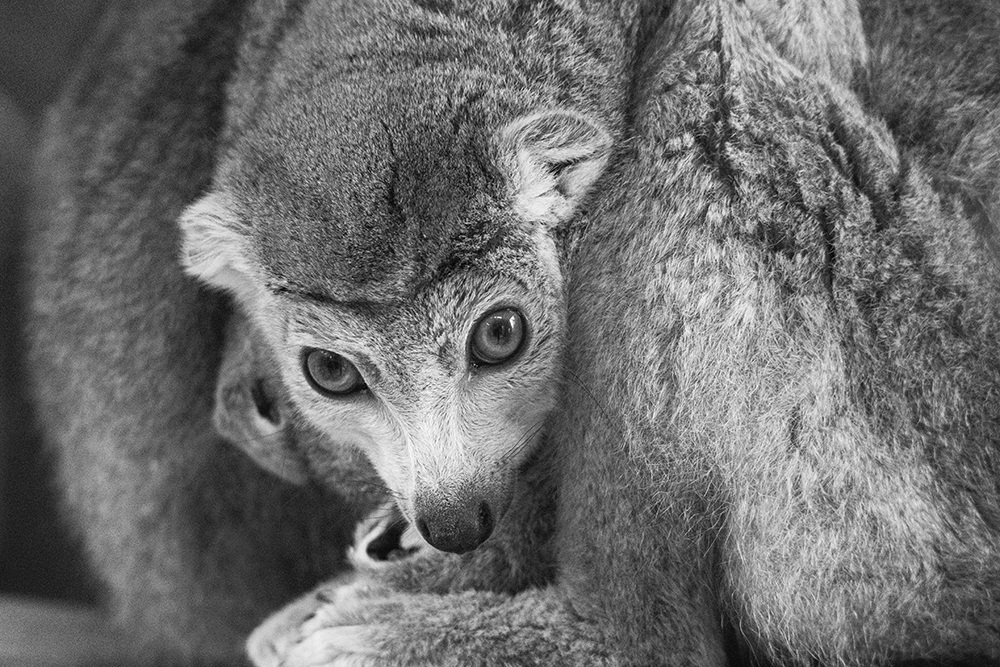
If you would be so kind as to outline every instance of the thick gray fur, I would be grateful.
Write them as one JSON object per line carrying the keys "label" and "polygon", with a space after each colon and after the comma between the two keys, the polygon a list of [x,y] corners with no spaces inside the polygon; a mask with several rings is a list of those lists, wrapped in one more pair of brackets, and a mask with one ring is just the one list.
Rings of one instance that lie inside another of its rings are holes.
{"label": "thick gray fur", "polygon": [[[992,247],[997,199],[997,59],[972,55],[997,52],[1000,16],[989,1],[864,0],[860,17],[850,2],[812,2],[830,13],[782,12],[768,2],[675,2],[640,70],[629,112],[613,131],[630,140],[589,211],[576,224],[574,254],[564,268],[569,286],[569,358],[564,406],[552,425],[550,443],[496,537],[469,556],[415,559],[331,617],[391,664],[722,664],[724,626],[734,627],[746,655],[795,664],[877,664],[912,658],[1000,660],[998,441],[997,269]],[[277,552],[297,563],[325,562],[313,543],[279,536],[276,526],[323,518],[316,505],[281,508],[282,492],[215,437],[209,423],[225,308],[182,278],[173,261],[179,241],[172,220],[207,185],[220,119],[225,57],[202,58],[208,77],[188,77],[167,105],[159,67],[186,52],[177,48],[196,14],[194,3],[149,9],[119,65],[147,75],[109,79],[94,92],[82,78],[57,115],[43,170],[52,199],[35,266],[37,383],[52,433],[60,434],[64,485],[120,610],[153,644],[194,655],[225,656],[233,632],[324,568],[316,566],[290,585],[258,555]],[[384,294],[385,284],[351,262],[323,291],[358,281],[371,299]],[[229,55],[232,23],[222,15],[202,33]],[[417,264],[392,264],[393,286],[425,280]],[[244,64],[274,44],[266,30],[245,42]],[[378,242],[361,234],[345,242],[362,254]],[[560,487],[554,515],[543,502],[552,482]],[[276,250],[269,265],[294,270],[290,259]],[[104,118],[129,119],[102,133]],[[325,277],[292,275],[310,287]],[[206,618],[228,627],[197,628]],[[240,486],[218,484],[239,474]]]}
{"label": "thick gray fur", "polygon": [[[115,619],[126,629],[137,660],[172,664],[240,662],[244,637],[269,611],[343,568],[355,522],[376,505],[378,488],[346,500],[335,492],[293,487],[262,471],[212,427],[213,403],[229,306],[181,273],[177,214],[208,184],[222,122],[223,86],[236,55],[243,2],[221,0],[214,2],[123,2],[112,9],[59,104],[50,113],[36,170],[36,209],[28,236],[31,364],[40,420],[58,461],[60,488]],[[346,466],[329,463],[331,479]],[[359,490],[352,467],[350,493]],[[290,435],[308,442],[314,434]]]}
{"label": "thick gray fur", "polygon": [[[181,274],[179,212],[206,190],[217,162],[244,130],[238,111],[254,107],[254,85],[270,77],[270,60],[310,3],[224,0],[210,2],[137,0],[115,4],[48,121],[36,167],[34,223],[29,235],[30,363],[42,426],[52,444],[67,511],[102,582],[108,607],[134,643],[137,660],[200,663],[238,660],[245,634],[266,614],[323,579],[341,571],[355,521],[374,506],[380,490],[369,482],[370,469],[320,443],[315,433],[293,421],[279,446],[308,454],[309,464],[326,489],[296,488],[259,469],[239,449],[255,428],[238,417],[258,369],[221,361],[225,349],[242,350],[248,334],[230,321],[229,301]],[[639,38],[628,30],[642,32],[635,5],[610,6],[607,27],[596,26],[597,45],[575,43],[580,25],[555,25],[553,35],[525,35],[539,41],[526,64],[550,81],[575,78],[572,94],[588,108],[620,107],[619,88],[593,85],[570,65],[557,71],[545,54],[559,48],[595,52],[610,63],[620,84],[633,64],[625,41]],[[448,578],[453,589],[478,580],[505,591],[541,581],[548,571],[543,563],[497,576],[512,561],[500,550],[489,576],[459,572]],[[357,231],[343,242],[359,259],[345,258],[346,277],[360,285],[369,279],[377,296],[382,272],[368,272],[362,259],[379,248],[380,238]],[[345,26],[389,9],[448,18],[435,4],[349,2],[339,6]],[[402,61],[395,38],[364,26],[374,40],[365,57],[389,68]],[[564,13],[558,3],[495,3],[493,10],[514,12],[526,28],[548,13]],[[272,246],[272,259],[296,280],[295,239],[282,235]],[[545,561],[541,530],[510,548],[530,553],[513,561]],[[456,29],[454,46],[484,51],[484,63],[495,49],[482,35],[464,36]],[[537,93],[557,105],[569,94],[552,86]],[[392,274],[419,281],[411,262]],[[400,185],[412,202],[424,183]],[[547,501],[522,511],[545,514]],[[477,13],[476,3],[464,3],[458,11]],[[234,69],[245,74],[226,89]],[[524,104],[514,88],[510,105]],[[418,16],[415,34],[428,27]]]}
{"label": "thick gray fur", "polygon": [[471,264],[523,278],[529,269],[517,263],[517,251],[530,246],[529,230],[508,211],[501,218],[490,205],[505,203],[507,192],[493,138],[505,124],[529,112],[569,108],[599,121],[612,136],[620,134],[637,45],[642,43],[663,3],[648,1],[579,3],[458,0],[454,2],[257,2],[251,9],[227,103],[228,114],[214,186],[240,195],[232,214],[248,238],[248,251],[267,272],[268,287],[345,303],[393,303],[408,300],[423,287]]}
{"label": "thick gray fur", "polygon": [[552,584],[510,596],[487,592],[445,596],[399,590],[413,564],[369,587],[331,582],[324,595],[336,601],[304,624],[301,635],[284,648],[286,666],[353,656],[362,664],[522,665],[724,665],[723,627],[731,627],[739,645],[728,657],[796,665],[879,665],[921,660],[989,664],[1000,661],[1000,355],[995,333],[1000,319],[1000,269],[996,249],[1000,152],[1000,11],[987,1],[866,0],[860,3],[815,3],[833,14],[819,17],[757,2],[677,2],[640,72],[630,143],[587,214],[568,271],[570,357],[563,408],[549,430],[552,464],[559,486]]}

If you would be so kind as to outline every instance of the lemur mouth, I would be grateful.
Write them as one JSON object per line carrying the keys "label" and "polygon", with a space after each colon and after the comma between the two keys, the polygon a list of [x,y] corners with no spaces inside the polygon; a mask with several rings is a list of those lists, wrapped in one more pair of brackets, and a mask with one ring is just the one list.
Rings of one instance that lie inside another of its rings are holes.
{"label": "lemur mouth", "polygon": [[416,552],[416,547],[404,548],[401,539],[409,524],[401,519],[390,524],[380,533],[375,536],[365,547],[365,553],[375,561],[397,561],[405,558]]}
{"label": "lemur mouth", "polygon": [[413,527],[407,522],[393,502],[389,502],[377,509],[358,525],[355,535],[355,542],[350,551],[350,558],[355,567],[377,567],[381,564],[394,562],[412,557],[427,546]]}

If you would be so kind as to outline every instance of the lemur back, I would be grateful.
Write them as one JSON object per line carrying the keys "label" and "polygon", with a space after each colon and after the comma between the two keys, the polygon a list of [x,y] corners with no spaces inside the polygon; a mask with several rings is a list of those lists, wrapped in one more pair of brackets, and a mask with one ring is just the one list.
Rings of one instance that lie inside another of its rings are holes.
{"label": "lemur back", "polygon": [[[573,270],[578,290],[570,296],[569,344],[586,387],[607,387],[605,409],[582,421],[573,410],[566,423],[567,462],[562,483],[564,567],[573,581],[610,580],[590,606],[597,627],[609,624],[624,655],[654,656],[662,642],[646,639],[674,618],[671,599],[681,572],[716,592],[701,604],[730,621],[749,656],[782,664],[892,664],[909,660],[996,661],[1000,656],[995,590],[1000,572],[995,517],[1000,365],[992,335],[999,312],[997,257],[991,246],[996,180],[983,189],[997,155],[998,61],[969,55],[997,52],[1000,19],[990,3],[870,2],[859,3],[866,47],[846,76],[824,81],[800,63],[773,57],[774,43],[743,22],[721,22],[722,51],[711,49],[686,74],[666,67],[649,87],[656,114],[637,126],[639,158],[622,182],[643,185],[618,191],[594,215],[620,225],[597,224]],[[614,554],[635,565],[630,577],[609,578],[615,567],[586,553]],[[623,433],[617,458],[585,433]],[[623,526],[623,531],[586,531],[600,511],[602,525]],[[604,482],[575,483],[601,465]],[[585,402],[588,392],[570,385],[568,401]],[[580,491],[593,485],[608,490],[603,498]],[[603,312],[602,328],[589,325],[591,312]],[[686,564],[705,553],[698,568]]]}

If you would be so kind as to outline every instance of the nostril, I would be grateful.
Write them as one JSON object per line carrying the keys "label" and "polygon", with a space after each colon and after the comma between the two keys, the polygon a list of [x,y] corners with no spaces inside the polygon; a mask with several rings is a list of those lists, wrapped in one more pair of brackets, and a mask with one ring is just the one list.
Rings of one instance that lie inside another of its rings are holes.
{"label": "nostril", "polygon": [[416,526],[418,531],[425,541],[431,544],[431,538],[430,531],[425,520],[421,518],[416,521]]}
{"label": "nostril", "polygon": [[480,534],[482,536],[488,537],[493,532],[494,524],[494,520],[492,511],[489,505],[486,501],[480,502],[478,518],[479,522]]}
{"label": "nostril", "polygon": [[483,495],[468,493],[456,498],[450,498],[442,493],[443,498],[417,498],[414,503],[415,514],[413,527],[429,545],[439,550],[459,554],[474,550],[491,536],[497,524],[503,517],[503,513]]}

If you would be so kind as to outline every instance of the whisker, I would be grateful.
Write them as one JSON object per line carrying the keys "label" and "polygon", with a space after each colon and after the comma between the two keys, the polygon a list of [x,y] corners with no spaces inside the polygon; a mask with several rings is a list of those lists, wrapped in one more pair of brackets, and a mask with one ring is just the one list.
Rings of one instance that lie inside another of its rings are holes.
{"label": "whisker", "polygon": [[[607,430],[624,442],[627,438],[627,430],[621,422],[621,418],[613,418],[612,413],[591,390],[578,374],[564,364],[562,371],[565,377],[581,390],[582,394],[596,409]],[[556,468],[568,454],[566,447],[554,447],[550,446],[547,451],[543,462],[549,468]],[[565,414],[570,408],[564,399],[562,404],[557,410]],[[550,428],[550,440],[552,437],[552,432]],[[556,420],[557,426],[560,421]]]}
{"label": "whisker", "polygon": [[[605,421],[610,425],[617,426],[617,420],[613,419],[610,412],[607,408],[597,397],[577,374],[568,367],[564,367],[563,371],[575,384],[593,403]],[[625,437],[625,429],[615,429],[619,431],[619,436]]]}
{"label": "whisker", "polygon": [[540,419],[530,426],[511,449],[503,454],[500,458],[500,463],[505,463],[517,457],[533,442],[534,438],[544,427],[548,420],[546,419]]}

